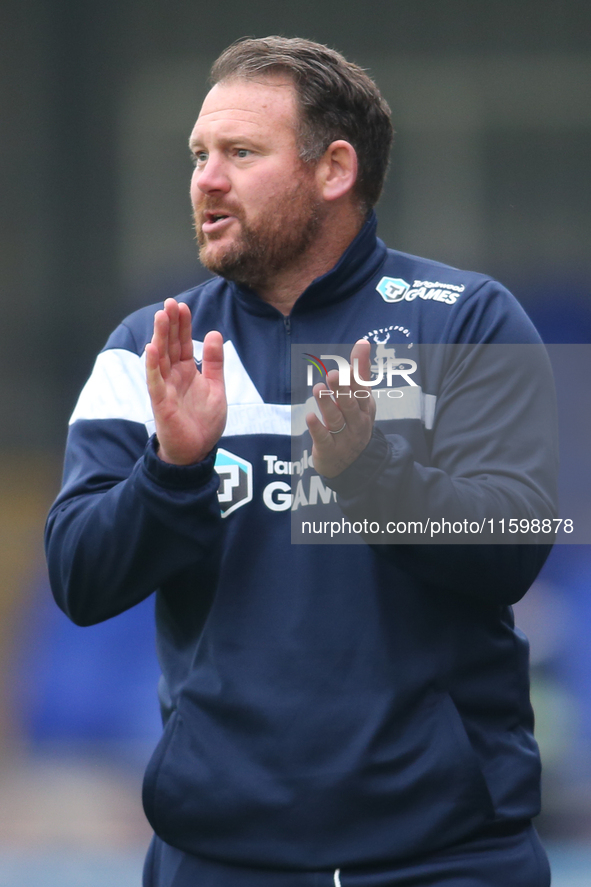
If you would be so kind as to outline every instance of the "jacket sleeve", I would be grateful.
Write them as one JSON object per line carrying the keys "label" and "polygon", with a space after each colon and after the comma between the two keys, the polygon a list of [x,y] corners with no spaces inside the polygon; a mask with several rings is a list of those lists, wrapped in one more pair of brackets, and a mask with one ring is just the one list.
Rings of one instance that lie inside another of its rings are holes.
{"label": "jacket sleeve", "polygon": [[[376,553],[434,586],[501,603],[514,603],[527,591],[550,551],[557,506],[558,449],[553,379],[545,349],[517,303],[500,292],[502,309],[481,299],[463,318],[463,330],[449,334],[469,341],[453,345],[429,345],[419,349],[419,363],[423,365],[423,383],[438,394],[432,430],[428,434],[428,456],[417,457],[409,436],[375,429],[366,450],[346,471],[327,482],[337,493],[339,504],[348,518],[373,520],[383,528],[391,521],[402,531],[411,522],[423,532],[384,534],[390,544],[374,545]],[[523,521],[522,527],[545,527],[547,532],[509,534],[510,519]],[[459,537],[450,527],[463,527]]]}
{"label": "jacket sleeve", "polygon": [[182,467],[165,464],[157,456],[155,435],[149,436],[150,416],[146,414],[146,395],[142,359],[125,347],[108,347],[122,344],[122,332],[117,333],[101,355],[75,409],[68,436],[62,489],[50,512],[46,525],[45,542],[51,587],[57,603],[76,624],[89,625],[105,620],[140,602],[176,574],[215,558],[221,531],[217,496],[218,476],[214,469],[214,452],[197,465]]}

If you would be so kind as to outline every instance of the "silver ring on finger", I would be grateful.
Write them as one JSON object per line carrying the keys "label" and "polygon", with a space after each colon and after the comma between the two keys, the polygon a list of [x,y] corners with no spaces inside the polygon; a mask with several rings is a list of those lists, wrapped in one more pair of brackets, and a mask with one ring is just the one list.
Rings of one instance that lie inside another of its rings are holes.
{"label": "silver ring on finger", "polygon": [[341,428],[336,431],[331,431],[329,428],[329,433],[334,434],[332,435],[337,434],[343,431],[346,427],[347,422],[344,422]]}

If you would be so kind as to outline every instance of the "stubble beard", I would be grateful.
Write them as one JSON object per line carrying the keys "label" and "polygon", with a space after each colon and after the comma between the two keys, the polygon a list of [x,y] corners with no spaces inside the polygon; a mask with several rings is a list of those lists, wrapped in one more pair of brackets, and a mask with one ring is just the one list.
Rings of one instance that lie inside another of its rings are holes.
{"label": "stubble beard", "polygon": [[240,225],[240,232],[222,254],[210,248],[210,244],[201,227],[201,217],[204,210],[217,208],[207,206],[199,208],[194,217],[200,261],[211,272],[257,291],[267,289],[276,275],[293,266],[304,257],[317,236],[322,222],[321,202],[310,186],[302,179],[289,193],[274,201],[273,206],[267,215],[261,215],[249,223],[239,209],[233,212]]}

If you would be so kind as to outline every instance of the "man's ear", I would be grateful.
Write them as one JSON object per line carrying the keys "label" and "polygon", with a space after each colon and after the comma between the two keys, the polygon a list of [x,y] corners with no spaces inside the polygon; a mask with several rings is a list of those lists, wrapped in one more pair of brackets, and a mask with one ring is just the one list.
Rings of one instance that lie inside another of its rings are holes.
{"label": "man's ear", "polygon": [[344,140],[336,140],[329,145],[325,153],[318,163],[316,170],[316,174],[321,193],[326,201],[334,201],[351,192],[357,179],[358,165],[356,151],[350,143]]}

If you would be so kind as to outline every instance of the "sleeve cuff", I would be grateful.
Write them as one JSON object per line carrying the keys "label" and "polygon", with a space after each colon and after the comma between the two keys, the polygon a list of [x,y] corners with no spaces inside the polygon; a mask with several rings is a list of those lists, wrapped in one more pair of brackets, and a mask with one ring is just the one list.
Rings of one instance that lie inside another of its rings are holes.
{"label": "sleeve cuff", "polygon": [[143,463],[144,470],[149,477],[160,486],[172,489],[196,489],[206,485],[211,479],[214,472],[214,465],[217,448],[213,449],[203,461],[185,466],[180,466],[167,463],[160,459],[157,453],[158,443],[155,433],[149,438],[144,452]]}
{"label": "sleeve cuff", "polygon": [[[374,427],[369,443],[356,460],[347,468],[337,476],[330,478],[323,477],[323,482],[336,492],[338,496],[349,499],[366,490],[368,485],[381,473],[390,456],[390,450],[392,446],[380,430]],[[400,437],[401,444],[405,443]]]}

